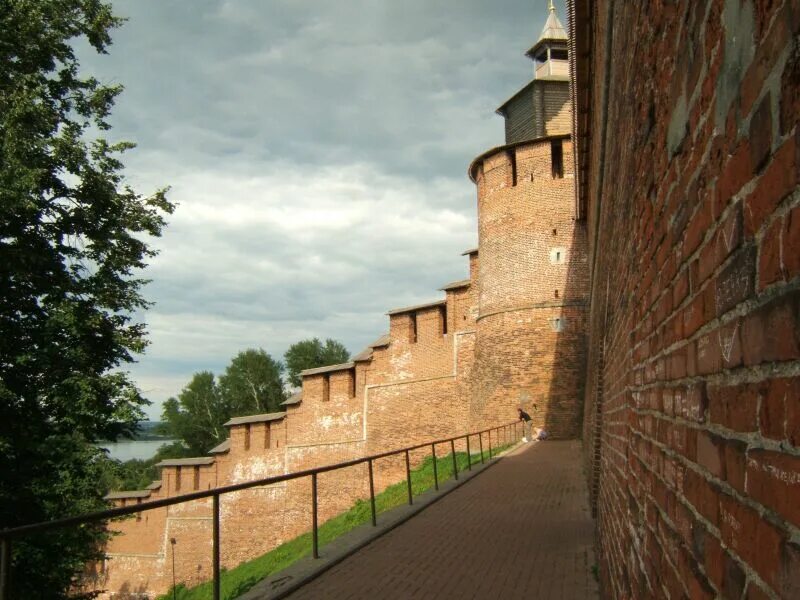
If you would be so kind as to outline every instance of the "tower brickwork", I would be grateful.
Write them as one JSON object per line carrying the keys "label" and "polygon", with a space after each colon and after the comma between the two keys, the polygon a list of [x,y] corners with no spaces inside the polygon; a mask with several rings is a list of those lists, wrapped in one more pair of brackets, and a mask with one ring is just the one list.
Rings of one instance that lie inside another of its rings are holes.
{"label": "tower brickwork", "polygon": [[576,220],[573,146],[570,139],[572,117],[568,73],[568,38],[551,2],[549,16],[537,43],[526,53],[534,62],[534,78],[496,111],[506,120],[506,145],[484,153],[473,162],[468,173],[477,186],[480,266],[478,277],[478,314],[476,320],[475,360],[469,413],[472,423],[499,423],[520,406],[531,415],[535,426],[542,427],[555,437],[573,437],[579,433],[585,352],[584,330],[588,284],[586,228]]}
{"label": "tower brickwork", "polygon": [[571,142],[568,137],[559,136],[533,140],[496,149],[476,159],[470,171],[477,185],[479,236],[478,314],[476,320],[476,344],[470,412],[471,422],[491,424],[503,422],[521,406],[532,416],[535,426],[542,427],[555,437],[572,437],[578,434],[582,390],[581,375],[584,359],[584,328],[588,272],[585,228],[574,220],[574,179]]}

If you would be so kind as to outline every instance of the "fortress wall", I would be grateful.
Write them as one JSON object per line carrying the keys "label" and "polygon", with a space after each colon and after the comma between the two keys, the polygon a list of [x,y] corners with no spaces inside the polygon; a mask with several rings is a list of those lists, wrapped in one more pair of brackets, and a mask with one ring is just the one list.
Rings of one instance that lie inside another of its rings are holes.
{"label": "fortress wall", "polygon": [[577,133],[587,151],[588,178],[581,182],[592,241],[591,357],[586,402],[587,471],[597,514],[599,574],[606,598],[800,598],[800,121],[800,4],[795,1],[722,0],[662,3],[657,11],[649,3],[576,0],[580,108],[589,117]]}
{"label": "fortress wall", "polygon": [[[433,308],[419,310],[414,313],[406,313],[390,316],[390,332],[392,342],[388,349],[387,381],[434,377],[452,373],[453,368],[452,347],[452,336],[442,334],[442,312],[438,306]],[[413,320],[415,314],[417,325],[417,336],[413,338]]]}
{"label": "fortress wall", "polygon": [[[478,188],[480,259],[473,382],[470,418],[473,429],[509,421],[515,417],[517,407],[522,406],[534,419],[535,425],[544,427],[555,437],[574,437],[579,431],[585,342],[583,331],[588,285],[585,230],[574,218],[574,173],[571,141],[560,137],[504,147],[483,156],[473,165]],[[563,177],[553,177],[553,145],[561,148]]]}
{"label": "fortress wall", "polygon": [[359,397],[354,395],[355,389],[354,369],[347,369],[303,378],[303,401],[293,412],[290,424],[291,438],[288,444],[292,446],[316,444],[325,444],[360,439],[362,430],[362,405]]}
{"label": "fortress wall", "polygon": [[475,315],[472,310],[475,303],[472,291],[472,286],[462,288],[452,291],[448,291],[447,298],[448,335],[461,331],[468,330],[474,328],[474,321]]}
{"label": "fortress wall", "polygon": [[[580,433],[579,427],[582,405],[582,377],[585,366],[584,327],[585,308],[578,306],[546,306],[539,308],[498,313],[480,320],[475,344],[476,350],[474,370],[472,376],[474,383],[470,417],[474,429],[505,423],[515,418],[517,408],[521,406],[532,416],[534,427],[543,427],[554,437],[566,438],[575,437]],[[552,331],[553,318],[562,318],[566,324],[561,332]]]}

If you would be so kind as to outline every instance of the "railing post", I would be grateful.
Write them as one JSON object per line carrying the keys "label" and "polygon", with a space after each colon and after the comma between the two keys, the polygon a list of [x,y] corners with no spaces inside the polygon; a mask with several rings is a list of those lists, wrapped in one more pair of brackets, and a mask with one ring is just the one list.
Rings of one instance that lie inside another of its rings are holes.
{"label": "railing post", "polygon": [[435,487],[436,490],[439,490],[438,477],[437,460],[436,456],[435,443],[431,444],[433,463],[433,467]]}
{"label": "railing post", "polygon": [[373,464],[371,458],[368,462],[370,496],[372,525],[377,527],[375,498],[374,487]]}
{"label": "railing post", "polygon": [[410,462],[409,451],[406,449],[405,454],[406,474],[408,493],[408,501],[409,505],[413,505],[413,497],[411,476],[410,467]]}
{"label": "railing post", "polygon": [[8,538],[2,538],[0,541],[0,600],[10,600],[10,578],[11,556],[11,540]]}
{"label": "railing post", "polygon": [[479,435],[479,447],[481,464],[484,464],[485,461],[484,456],[483,449],[482,436],[482,432],[481,432],[477,435]]}
{"label": "railing post", "polygon": [[470,471],[472,470],[471,461],[470,438],[468,434],[466,438],[467,460],[468,458],[468,468]]}
{"label": "railing post", "polygon": [[492,431],[491,428],[488,432],[489,448],[489,457],[491,460],[492,456],[492,444],[491,431]]}
{"label": "railing post", "polygon": [[318,539],[318,521],[317,490],[317,472],[312,473],[312,542],[313,558],[317,559],[319,558]]}
{"label": "railing post", "polygon": [[450,440],[452,458],[454,473],[454,479],[458,481],[458,471],[457,462],[454,443],[454,439]]}
{"label": "railing post", "polygon": [[220,600],[220,536],[219,515],[220,511],[219,506],[219,494],[213,494],[213,527],[212,532],[213,540],[212,544],[213,558],[213,600]]}

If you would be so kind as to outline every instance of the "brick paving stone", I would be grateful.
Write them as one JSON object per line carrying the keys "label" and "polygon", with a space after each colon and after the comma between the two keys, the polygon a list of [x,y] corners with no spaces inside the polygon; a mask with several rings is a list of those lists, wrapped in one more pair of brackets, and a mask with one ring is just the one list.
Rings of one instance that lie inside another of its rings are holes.
{"label": "brick paving stone", "polygon": [[584,479],[581,469],[580,441],[548,441],[529,444],[506,456],[499,463],[465,484],[405,523],[370,544],[289,596],[292,600],[366,598],[395,599],[487,598],[588,599],[598,598],[598,588],[591,571],[595,562],[592,544],[594,526],[589,510]]}

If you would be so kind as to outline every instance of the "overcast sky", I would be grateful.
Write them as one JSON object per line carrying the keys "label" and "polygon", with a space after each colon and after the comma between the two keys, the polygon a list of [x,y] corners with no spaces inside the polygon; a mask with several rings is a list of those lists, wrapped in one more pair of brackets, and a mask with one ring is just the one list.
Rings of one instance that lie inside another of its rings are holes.
{"label": "overcast sky", "polygon": [[[131,371],[144,394],[153,402],[148,415],[159,418],[162,400],[178,393],[195,371],[210,370],[219,375],[237,351],[259,346],[278,359],[293,342],[314,336],[341,340],[353,354],[388,329],[387,309],[442,298],[439,286],[467,276],[467,260],[459,254],[477,243],[475,190],[465,171],[472,158],[503,141],[503,120],[493,111],[532,77],[532,64],[523,54],[536,40],[547,16],[547,0],[168,0],[114,0],[115,11],[128,19],[105,57],[81,53],[85,71],[126,87],[114,110],[112,138],[137,142],[138,146],[124,158],[128,180],[141,194],[169,184],[171,200],[179,205],[157,246],[161,252],[144,274],[152,280],[145,293],[156,305],[145,314],[151,345]],[[563,1],[558,2],[559,17],[566,24]]]}

